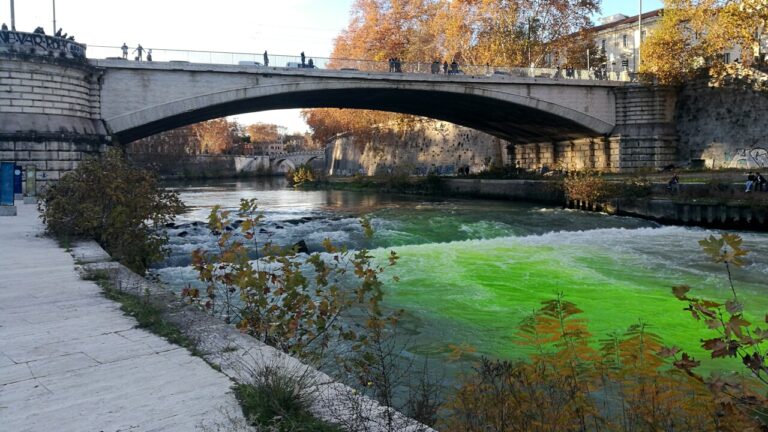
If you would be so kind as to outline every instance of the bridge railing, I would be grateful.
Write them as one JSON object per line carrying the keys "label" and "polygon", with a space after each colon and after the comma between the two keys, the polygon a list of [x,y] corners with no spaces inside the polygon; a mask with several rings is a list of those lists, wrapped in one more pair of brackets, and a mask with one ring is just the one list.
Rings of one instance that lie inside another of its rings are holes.
{"label": "bridge railing", "polygon": [[[511,77],[565,79],[630,81],[632,77],[627,71],[608,71],[577,69],[568,75],[566,69],[518,67],[504,67],[485,65],[459,65],[455,67],[441,63],[425,62],[396,62],[341,58],[332,58],[305,56],[302,60],[301,55],[268,54],[268,67],[293,68],[310,68],[320,70],[336,70],[354,72],[359,72],[453,75],[490,76],[497,78]],[[147,55],[150,49],[152,61],[159,62],[237,65],[252,67],[266,67],[263,53],[225,52],[168,49],[145,47],[142,60],[147,61]],[[88,45],[87,56],[94,59],[122,59],[121,47],[115,46]],[[134,46],[128,49],[128,61],[136,61],[137,57]]]}

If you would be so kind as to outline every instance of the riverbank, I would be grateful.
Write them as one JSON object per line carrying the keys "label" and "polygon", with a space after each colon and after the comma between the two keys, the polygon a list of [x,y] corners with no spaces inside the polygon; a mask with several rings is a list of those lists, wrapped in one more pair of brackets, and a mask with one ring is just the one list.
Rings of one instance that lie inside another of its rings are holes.
{"label": "riverbank", "polygon": [[[226,421],[228,417],[243,419],[229,379],[186,350],[137,327],[137,322],[122,313],[118,304],[104,298],[98,285],[92,281],[82,280],[75,269],[76,259],[49,238],[43,236],[43,227],[35,207],[17,202],[18,216],[3,218],[0,224],[0,296],[0,370],[0,429],[11,431],[157,430],[192,431]],[[76,256],[79,262],[108,259],[106,255],[84,251]]]}
{"label": "riverbank", "polygon": [[[310,410],[315,416],[348,430],[386,431],[386,418],[392,417],[403,431],[427,432],[431,429],[397,413],[393,414],[373,400],[362,396],[325,374],[242,333],[233,327],[187,304],[169,290],[144,278],[115,262],[94,241],[76,245],[66,251],[46,237],[35,207],[19,204],[19,216],[4,218],[0,230],[0,260],[8,265],[0,269],[0,340],[6,341],[0,348],[0,411],[4,425],[15,431],[48,431],[54,425],[62,431],[104,430],[249,431],[232,389],[233,385],[259,385],[257,376],[267,370],[296,381],[311,402]],[[193,353],[162,338],[139,328],[137,322],[120,311],[120,305],[104,297],[99,286],[93,280],[81,280],[75,266],[88,278],[98,274],[111,291],[136,298],[144,306],[153,308],[187,340],[194,342]]]}
{"label": "riverbank", "polygon": [[[496,179],[441,177],[406,177],[402,178],[372,177],[330,177],[317,186],[333,189],[352,190],[365,190],[411,194],[526,201],[583,210],[600,211],[613,214],[637,217],[666,224],[763,231],[768,231],[768,192],[744,192],[744,185],[736,180],[743,176],[740,172],[724,172],[714,176],[699,172],[695,178],[679,184],[679,188],[673,191],[667,188],[667,184],[658,182],[665,174],[658,174],[648,180],[652,182],[647,196],[614,198],[607,202],[596,203],[567,200],[562,187],[562,179],[540,180]],[[607,180],[618,182],[626,180],[626,176],[611,176]]]}

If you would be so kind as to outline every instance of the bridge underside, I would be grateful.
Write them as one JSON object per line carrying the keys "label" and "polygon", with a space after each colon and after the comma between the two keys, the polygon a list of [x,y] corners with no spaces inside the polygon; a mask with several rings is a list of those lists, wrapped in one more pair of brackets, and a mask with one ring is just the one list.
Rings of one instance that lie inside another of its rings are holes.
{"label": "bridge underside", "polygon": [[[595,130],[569,118],[553,114],[546,111],[489,97],[451,92],[381,88],[354,88],[350,89],[333,89],[305,90],[241,99],[198,107],[191,104],[184,112],[169,112],[167,116],[153,121],[120,131],[113,131],[113,136],[123,144],[164,131],[209,119],[251,112],[300,108],[328,108],[367,109],[416,115],[445,121],[472,128],[515,143],[573,139],[606,134],[606,130]],[[163,108],[157,106],[158,113]]]}

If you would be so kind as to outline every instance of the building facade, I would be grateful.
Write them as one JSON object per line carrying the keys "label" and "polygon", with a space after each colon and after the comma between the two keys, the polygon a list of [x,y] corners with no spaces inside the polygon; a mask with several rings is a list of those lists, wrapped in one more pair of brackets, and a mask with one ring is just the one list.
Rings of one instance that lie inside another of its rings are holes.
{"label": "building facade", "polygon": [[[606,62],[606,68],[609,73],[637,73],[639,64],[642,60],[642,50],[638,53],[641,42],[657,28],[661,21],[663,14],[663,9],[659,9],[644,13],[642,17],[617,14],[599,19],[599,24],[592,29],[595,35],[596,49],[605,54]],[[763,29],[755,29],[758,34],[759,43],[753,49],[755,53],[755,65],[765,62],[765,54],[768,50],[768,37]],[[734,46],[722,53],[724,63],[740,61],[742,54],[742,49],[738,46]]]}

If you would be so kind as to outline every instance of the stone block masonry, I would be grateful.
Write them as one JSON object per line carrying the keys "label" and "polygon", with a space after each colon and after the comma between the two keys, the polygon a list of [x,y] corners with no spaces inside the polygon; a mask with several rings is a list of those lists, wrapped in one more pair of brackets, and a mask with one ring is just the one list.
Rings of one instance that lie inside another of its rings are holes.
{"label": "stone block masonry", "polygon": [[682,89],[679,95],[675,121],[680,138],[680,153],[682,157],[703,160],[707,168],[719,168],[768,169],[768,92],[754,88],[748,80],[726,82],[717,87],[704,79],[690,84]]}
{"label": "stone block masonry", "polygon": [[91,66],[81,57],[52,56],[44,52],[34,53],[0,50],[0,136],[0,160],[15,163],[24,167],[33,164],[36,168],[38,189],[44,188],[48,182],[57,180],[65,173],[75,168],[83,158],[97,155],[105,150],[110,140],[100,120],[100,102],[99,81],[102,71]]}
{"label": "stone block masonry", "polygon": [[513,164],[520,168],[533,169],[544,167],[551,169],[578,170],[587,169],[597,169],[603,171],[617,171],[619,166],[620,151],[615,143],[601,137],[543,143],[521,144],[516,144],[511,155]]}
{"label": "stone block masonry", "polygon": [[380,126],[368,137],[343,136],[338,138],[327,147],[325,160],[330,174],[343,176],[356,174],[361,172],[366,175],[402,174],[413,175],[424,175],[431,170],[448,175],[458,174],[458,168],[469,166],[472,172],[478,172],[494,167],[500,167],[506,164],[508,160],[507,152],[508,142],[481,132],[449,123],[426,119],[411,123],[404,132],[394,126]]}

